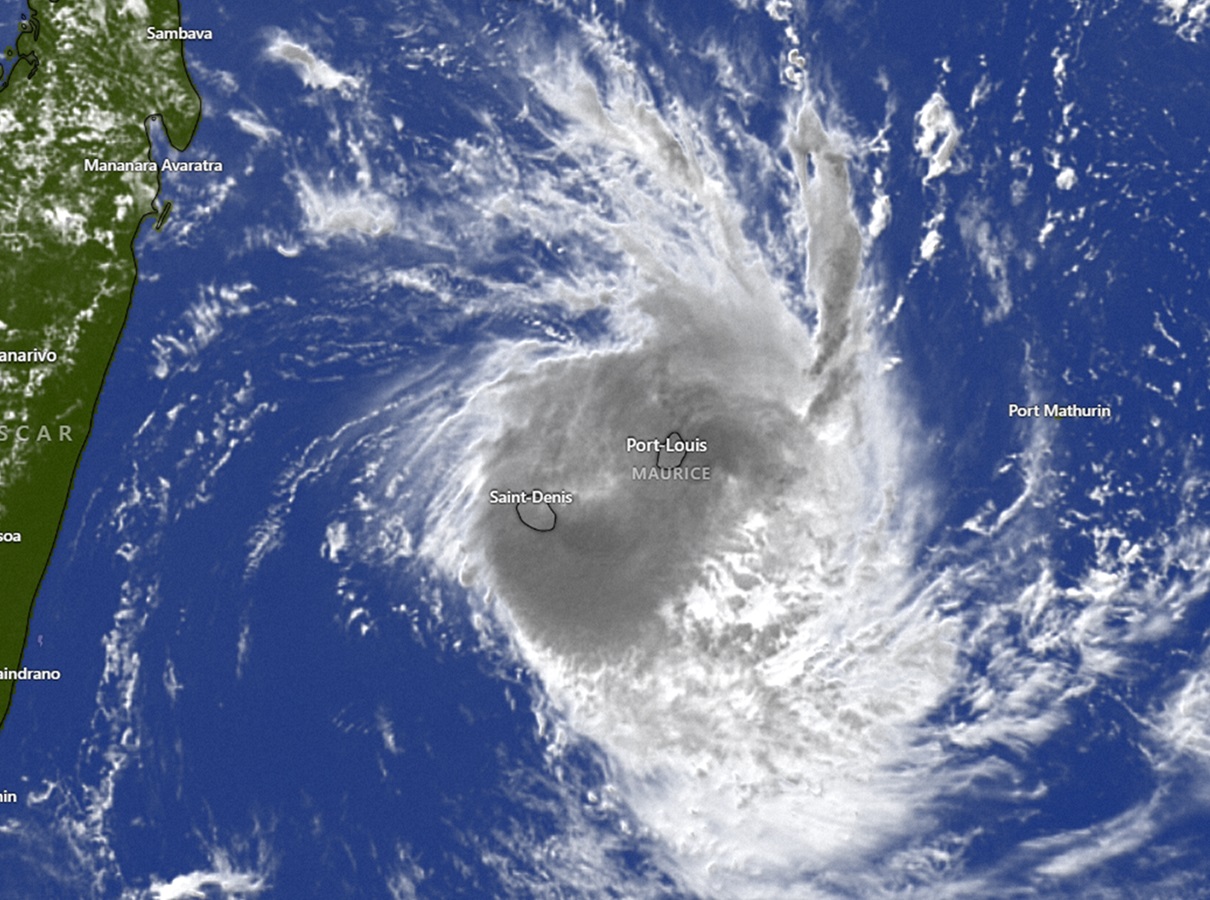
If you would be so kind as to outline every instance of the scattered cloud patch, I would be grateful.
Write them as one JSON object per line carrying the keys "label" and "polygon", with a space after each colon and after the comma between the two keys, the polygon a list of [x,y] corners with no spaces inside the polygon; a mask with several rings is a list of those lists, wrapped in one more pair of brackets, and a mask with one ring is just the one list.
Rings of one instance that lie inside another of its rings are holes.
{"label": "scattered cloud patch", "polygon": [[1016,241],[1008,227],[999,229],[993,228],[990,213],[981,203],[969,203],[958,215],[959,230],[967,249],[975,255],[997,300],[997,306],[984,315],[986,321],[999,321],[1012,311],[1013,301],[1008,272],[1009,261],[1016,248]]}
{"label": "scattered cloud patch", "polygon": [[131,17],[143,21],[148,19],[150,15],[148,9],[144,0],[124,0],[124,1],[119,11],[122,15]]}
{"label": "scattered cloud patch", "polygon": [[255,292],[255,286],[248,282],[226,285],[206,285],[199,288],[198,298],[183,315],[183,321],[175,328],[157,335],[152,339],[155,361],[154,376],[162,380],[182,369],[195,369],[199,362],[199,355],[222,333],[224,320],[230,317],[248,315],[252,310],[244,295]]}
{"label": "scattered cloud patch", "polygon": [[1203,670],[1194,673],[1173,695],[1154,726],[1154,732],[1164,744],[1180,755],[1195,761],[1202,766],[1210,769],[1210,694],[1210,672]]}
{"label": "scattered cloud patch", "polygon": [[919,154],[929,162],[928,171],[924,179],[926,183],[949,171],[953,164],[953,156],[958,147],[961,131],[945,97],[936,90],[915,116],[917,134],[914,146]]}
{"label": "scattered cloud patch", "polygon": [[260,142],[269,142],[281,136],[280,131],[265,122],[259,114],[247,111],[236,110],[228,113],[229,117],[242,131],[253,136]]}
{"label": "scattered cloud patch", "polygon": [[268,888],[262,876],[257,874],[227,871],[215,871],[213,872],[194,872],[176,877],[170,882],[152,884],[151,895],[155,900],[200,900],[213,895],[215,888],[227,897],[248,897],[258,895]]}
{"label": "scattered cloud patch", "polygon": [[1210,19],[1210,0],[1161,0],[1161,23],[1175,28],[1179,37],[1190,42],[1197,42]]}
{"label": "scattered cloud patch", "polygon": [[353,91],[361,87],[361,80],[354,76],[341,72],[315,55],[309,47],[291,40],[285,33],[279,33],[267,48],[266,53],[270,59],[289,64],[307,87],[320,90],[337,91],[343,97],[349,97]]}
{"label": "scattered cloud patch", "polygon": [[868,228],[870,237],[876,237],[882,233],[890,222],[892,206],[888,195],[882,193],[877,196],[872,206]]}
{"label": "scattered cloud patch", "polygon": [[297,195],[303,214],[305,230],[321,239],[336,236],[350,236],[381,237],[397,229],[397,216],[394,206],[386,196],[364,185],[344,190],[315,185],[304,174],[297,176]]}
{"label": "scattered cloud patch", "polygon": [[925,260],[931,260],[942,245],[942,238],[939,231],[934,228],[927,232],[921,244],[920,249],[921,257]]}

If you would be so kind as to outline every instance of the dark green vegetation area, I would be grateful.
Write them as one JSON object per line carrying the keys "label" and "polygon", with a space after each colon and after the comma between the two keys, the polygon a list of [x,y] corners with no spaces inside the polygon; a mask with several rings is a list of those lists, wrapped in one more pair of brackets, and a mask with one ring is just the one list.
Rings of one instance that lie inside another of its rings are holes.
{"label": "dark green vegetation area", "polygon": [[[147,41],[146,28],[180,28],[180,7],[176,1],[36,0],[7,59],[15,60],[0,97],[0,352],[41,351],[57,353],[56,362],[0,362],[0,426],[8,425],[7,438],[0,441],[0,533],[21,537],[0,543],[0,668],[20,668],[33,604],[59,530],[73,475],[91,425],[97,399],[129,310],[137,272],[132,243],[143,219],[157,215],[158,172],[85,172],[84,160],[132,161],[149,159],[148,117],[162,116],[171,144],[181,150],[191,141],[201,115],[200,99],[187,74],[180,41]],[[30,684],[21,689],[47,692],[49,702],[72,681],[73,660],[46,658],[38,664],[63,670],[62,682]],[[7,715],[16,681],[0,681],[0,725]],[[49,440],[37,440],[41,426],[48,426]],[[71,440],[60,440],[62,425],[70,428]],[[29,426],[25,441],[19,440],[21,424]]]}

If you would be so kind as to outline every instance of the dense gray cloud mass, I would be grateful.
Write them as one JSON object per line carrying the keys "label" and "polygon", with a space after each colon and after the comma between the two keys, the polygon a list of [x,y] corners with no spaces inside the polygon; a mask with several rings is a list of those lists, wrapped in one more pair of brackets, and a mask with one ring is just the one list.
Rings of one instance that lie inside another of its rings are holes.
{"label": "dense gray cloud mass", "polygon": [[[655,266],[657,287],[633,303],[646,319],[646,333],[626,347],[548,360],[528,371],[511,373],[495,386],[499,431],[482,446],[481,471],[488,489],[570,491],[576,499],[558,507],[558,527],[543,534],[521,526],[511,509],[479,504],[472,518],[472,544],[482,547],[494,590],[529,637],[557,650],[581,655],[660,640],[659,606],[682,595],[701,577],[704,562],[729,546],[739,525],[753,512],[771,512],[788,493],[810,489],[802,479],[812,465],[813,416],[821,416],[858,380],[852,370],[851,303],[861,256],[861,236],[852,217],[844,157],[832,147],[815,112],[805,109],[790,141],[810,226],[811,286],[820,310],[820,326],[813,342],[805,326],[787,311],[762,271],[746,269],[735,252],[707,290]],[[664,439],[671,433],[706,440],[707,452],[687,455],[682,467],[710,466],[709,480],[644,480],[632,468],[656,466],[658,454],[627,452],[627,438]]]}
{"label": "dense gray cloud mass", "polygon": [[[557,140],[610,202],[565,216],[603,241],[613,260],[607,270],[580,272],[548,294],[573,309],[597,308],[608,314],[609,338],[595,343],[501,342],[485,360],[466,404],[434,433],[431,453],[451,474],[433,502],[419,553],[476,593],[476,626],[494,643],[498,623],[539,679],[554,717],[607,750],[621,794],[643,824],[673,848],[686,885],[706,896],[752,895],[747,888],[866,851],[908,826],[919,796],[930,796],[934,751],[905,737],[948,687],[953,663],[952,629],[916,599],[910,568],[929,509],[927,493],[911,482],[916,447],[910,422],[879,359],[861,279],[863,238],[851,204],[844,138],[825,127],[808,95],[792,103],[780,152],[766,156],[760,173],[799,202],[785,211],[792,244],[765,246],[715,150],[700,140],[701,124],[674,107],[659,112],[624,64],[603,90],[567,66],[543,74],[543,97],[567,119]],[[571,498],[550,500],[549,530],[536,530],[526,517],[562,491]],[[661,453],[656,445],[672,435],[699,447]],[[888,701],[887,679],[913,689]]]}
{"label": "dense gray cloud mass", "polygon": [[[473,520],[473,542],[485,548],[495,590],[530,636],[555,648],[579,654],[659,637],[657,610],[662,601],[682,594],[700,574],[703,560],[727,545],[736,525],[750,509],[769,507],[798,479],[809,437],[802,417],[791,407],[807,381],[800,361],[810,356],[804,329],[789,316],[751,297],[746,304],[706,297],[662,295],[646,301],[654,326],[639,346],[546,361],[532,371],[507,378],[497,387],[501,431],[483,450],[485,484],[495,490],[571,491],[574,502],[558,505],[558,527],[544,534],[521,526],[511,507],[481,503]],[[627,438],[664,441],[674,430],[687,441],[702,438],[708,450],[686,454],[676,479],[640,478],[657,465],[658,452],[627,450]]]}

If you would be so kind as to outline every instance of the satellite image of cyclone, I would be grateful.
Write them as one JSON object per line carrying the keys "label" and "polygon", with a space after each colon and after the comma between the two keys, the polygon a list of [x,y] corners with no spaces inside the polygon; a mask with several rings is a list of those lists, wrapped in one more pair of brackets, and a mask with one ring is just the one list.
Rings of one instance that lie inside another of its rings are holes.
{"label": "satellite image of cyclone", "polygon": [[1210,4],[1203,0],[940,3],[825,0],[351,0],[334,3],[182,1],[184,59],[204,112],[187,153],[150,121],[152,159],[222,162],[160,171],[172,215],[140,226],[137,285],[30,624],[23,666],[62,671],[57,682],[18,685],[0,739],[0,899],[14,898],[561,898],[823,900],[834,898],[1210,898]]}

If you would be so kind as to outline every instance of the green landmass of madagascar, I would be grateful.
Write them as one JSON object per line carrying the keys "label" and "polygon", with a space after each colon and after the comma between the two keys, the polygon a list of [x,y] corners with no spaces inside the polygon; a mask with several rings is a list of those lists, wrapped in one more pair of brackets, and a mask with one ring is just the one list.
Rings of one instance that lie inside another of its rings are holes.
{"label": "green landmass of madagascar", "polygon": [[[182,150],[191,141],[201,116],[201,101],[188,75],[180,41],[146,41],[147,26],[164,29],[181,27],[180,5],[174,0],[147,0],[146,4],[34,0],[31,14],[7,56],[12,66],[0,91],[0,130],[5,135],[0,175],[0,350],[51,349],[59,358],[51,364],[0,364],[0,419],[14,427],[26,422],[34,434],[46,424],[57,437],[60,425],[70,425],[72,440],[18,441],[14,433],[0,445],[0,532],[21,533],[21,541],[0,544],[0,669],[19,669],[24,655],[29,664],[65,670],[58,684],[23,685],[21,690],[62,691],[73,678],[73,661],[30,643],[28,621],[59,530],[76,466],[88,435],[99,393],[127,317],[137,273],[132,243],[143,219],[157,214],[158,173],[84,173],[83,159],[136,160],[149,158],[148,121],[160,115],[172,145]],[[0,726],[8,714],[15,682],[0,680]]]}

